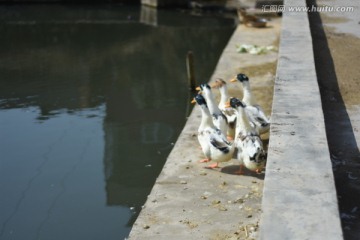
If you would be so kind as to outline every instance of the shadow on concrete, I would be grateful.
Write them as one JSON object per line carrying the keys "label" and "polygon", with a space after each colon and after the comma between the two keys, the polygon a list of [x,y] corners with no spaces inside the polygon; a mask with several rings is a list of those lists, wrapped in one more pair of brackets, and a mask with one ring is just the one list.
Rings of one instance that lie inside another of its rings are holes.
{"label": "shadow on concrete", "polygon": [[[222,168],[221,171],[223,173],[234,175],[239,175],[238,173],[240,166],[238,165],[230,165]],[[240,175],[245,176],[250,176],[255,177],[259,179],[264,180],[265,173],[258,174],[254,172],[249,170],[244,167],[243,170],[243,174]]]}
{"label": "shadow on concrete", "polygon": [[[332,56],[329,47],[326,34],[319,12],[310,12],[309,17],[310,25],[313,42],[316,71],[320,90],[325,122],[326,131],[333,169],[338,197],[341,220],[345,240],[352,240],[359,239],[360,229],[360,170],[359,157],[360,155],[349,116],[341,94]],[[316,0],[307,0],[308,7],[312,5],[316,6]]]}

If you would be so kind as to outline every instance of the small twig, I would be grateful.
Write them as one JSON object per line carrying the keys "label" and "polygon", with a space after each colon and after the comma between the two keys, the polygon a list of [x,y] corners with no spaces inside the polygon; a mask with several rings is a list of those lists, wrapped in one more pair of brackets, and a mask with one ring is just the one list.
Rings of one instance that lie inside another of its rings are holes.
{"label": "small twig", "polygon": [[246,238],[249,237],[248,230],[247,231],[247,226],[244,226],[245,234]]}
{"label": "small twig", "polygon": [[186,59],[187,71],[188,81],[189,87],[191,91],[195,91],[196,85],[195,73],[194,66],[194,58],[193,53],[192,51],[188,51]]}

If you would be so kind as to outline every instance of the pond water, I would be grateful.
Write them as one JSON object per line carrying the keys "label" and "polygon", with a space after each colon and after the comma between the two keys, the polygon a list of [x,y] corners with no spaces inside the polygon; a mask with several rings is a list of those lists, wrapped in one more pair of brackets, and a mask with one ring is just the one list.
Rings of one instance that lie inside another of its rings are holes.
{"label": "pond water", "polygon": [[207,81],[211,75],[221,53],[235,27],[234,19],[214,15],[198,16],[185,11],[175,10],[147,11],[138,7],[127,7],[119,5],[71,6],[61,5],[0,6],[0,223],[0,239],[56,239],[122,239],[126,238],[183,126],[190,111],[189,100],[192,96],[187,88],[185,56],[190,49],[194,52],[196,76],[199,82]]}

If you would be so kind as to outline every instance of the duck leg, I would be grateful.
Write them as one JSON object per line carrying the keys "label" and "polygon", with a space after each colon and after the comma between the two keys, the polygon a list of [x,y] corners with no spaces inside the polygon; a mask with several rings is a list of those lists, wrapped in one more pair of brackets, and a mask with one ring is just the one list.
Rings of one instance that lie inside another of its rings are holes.
{"label": "duck leg", "polygon": [[199,161],[200,163],[209,162],[211,160],[208,158],[204,158],[206,159],[202,159]]}
{"label": "duck leg", "polygon": [[217,162],[215,163],[210,165],[206,167],[204,167],[210,169],[219,168],[218,164],[220,163]]}

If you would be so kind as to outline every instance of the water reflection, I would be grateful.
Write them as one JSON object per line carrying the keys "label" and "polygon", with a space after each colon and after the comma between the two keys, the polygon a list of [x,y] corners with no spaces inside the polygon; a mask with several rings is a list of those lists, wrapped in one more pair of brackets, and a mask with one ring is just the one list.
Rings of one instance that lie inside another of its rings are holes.
{"label": "water reflection", "polygon": [[197,77],[200,81],[209,78],[220,54],[233,30],[232,20],[216,17],[199,18],[183,12],[166,11],[156,17],[156,24],[140,23],[140,8],[97,6],[97,10],[87,7],[41,6],[23,6],[0,6],[0,52],[0,148],[1,156],[0,193],[2,197],[0,207],[0,239],[83,239],[87,238],[104,239],[117,239],[126,237],[185,122],[188,105],[185,58],[187,51],[192,50],[195,54]]}

